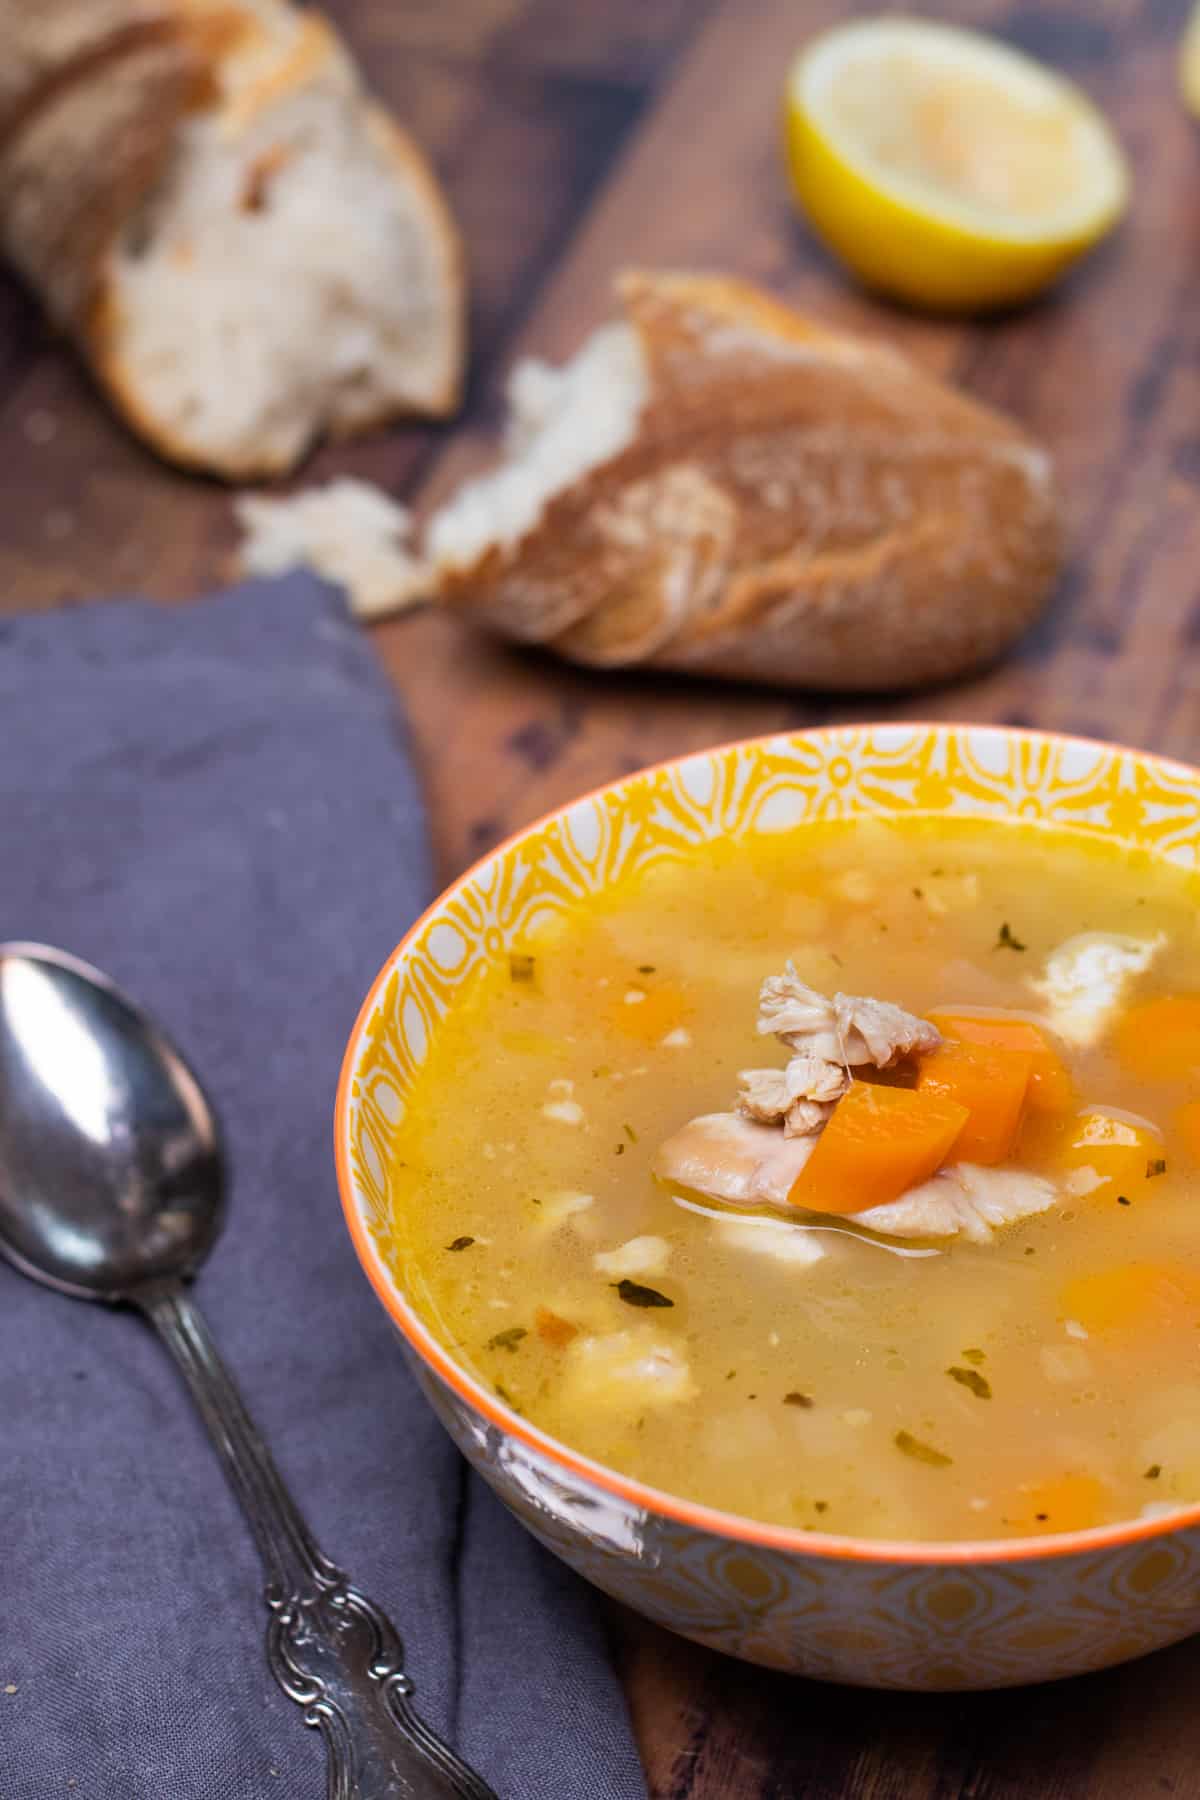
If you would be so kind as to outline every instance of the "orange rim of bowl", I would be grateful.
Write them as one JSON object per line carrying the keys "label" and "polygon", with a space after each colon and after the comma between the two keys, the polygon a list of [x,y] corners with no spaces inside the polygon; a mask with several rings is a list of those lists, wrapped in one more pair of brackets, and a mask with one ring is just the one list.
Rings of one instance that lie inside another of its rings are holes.
{"label": "orange rim of bowl", "polygon": [[780,741],[823,741],[841,733],[904,730],[920,733],[989,732],[1006,739],[1104,750],[1182,776],[1200,790],[1200,770],[1176,760],[1121,744],[1064,733],[981,723],[896,720],[767,733],[664,759],[564,802],[508,836],[457,876],[418,917],[382,965],[359,1010],[342,1061],[335,1102],[334,1121],[336,1175],[344,1217],[360,1264],[384,1309],[414,1352],[462,1402],[523,1445],[584,1481],[644,1511],[733,1542],[826,1560],[892,1564],[955,1565],[1061,1558],[1163,1536],[1200,1523],[1200,1502],[1157,1519],[1125,1521],[1078,1531],[1019,1538],[936,1541],[851,1538],[761,1522],[687,1500],[620,1474],[543,1432],[511,1410],[454,1361],[399,1292],[376,1252],[356,1203],[349,1165],[350,1092],[365,1031],[387,981],[402,965],[409,946],[452,895],[471,885],[482,870],[506,857],[517,845],[569,809],[620,791],[692,760],[714,758]]}

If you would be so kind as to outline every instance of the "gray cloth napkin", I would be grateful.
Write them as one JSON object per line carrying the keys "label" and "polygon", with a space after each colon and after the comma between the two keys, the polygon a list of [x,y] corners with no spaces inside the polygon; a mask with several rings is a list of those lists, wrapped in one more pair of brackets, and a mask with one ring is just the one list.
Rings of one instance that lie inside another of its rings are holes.
{"label": "gray cloth napkin", "polygon": [[[189,1055],[222,1113],[234,1175],[228,1230],[197,1285],[197,1296],[324,1549],[390,1612],[404,1639],[421,1709],[509,1800],[638,1800],[646,1791],[588,1590],[528,1538],[459,1459],[410,1379],[391,1329],[356,1264],[340,1216],[331,1159],[331,1107],[342,1048],[371,977],[431,892],[420,798],[391,692],[335,593],[299,575],[170,611],[127,600],[0,622],[0,937],[48,940],[98,963],[154,1012]],[[323,1746],[267,1672],[260,1574],[251,1540],[169,1360],[136,1316],[54,1297],[0,1266],[0,1800],[317,1800],[325,1793]]]}

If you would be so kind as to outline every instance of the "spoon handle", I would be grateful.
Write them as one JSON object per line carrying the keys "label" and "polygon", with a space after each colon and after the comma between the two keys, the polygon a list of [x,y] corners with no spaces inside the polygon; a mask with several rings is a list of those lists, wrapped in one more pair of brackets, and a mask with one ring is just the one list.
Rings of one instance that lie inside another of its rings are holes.
{"label": "spoon handle", "polygon": [[212,1340],[202,1316],[179,1283],[163,1283],[131,1296],[172,1352],[205,1423],[258,1544],[267,1576],[265,1598],[271,1614],[266,1638],[269,1664],[281,1688],[304,1708],[305,1722],[321,1729],[328,1753],[327,1800],[498,1800],[493,1791],[430,1730],[411,1705],[412,1684],[404,1673],[402,1644],[390,1620],[318,1549]]}

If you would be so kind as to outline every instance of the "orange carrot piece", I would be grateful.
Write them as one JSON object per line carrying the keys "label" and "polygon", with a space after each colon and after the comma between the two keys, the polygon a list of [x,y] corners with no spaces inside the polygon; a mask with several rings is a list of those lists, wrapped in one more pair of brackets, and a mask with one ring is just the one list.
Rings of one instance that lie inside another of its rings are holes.
{"label": "orange carrot piece", "polygon": [[1120,1060],[1129,1071],[1139,1077],[1152,1080],[1185,1080],[1200,1076],[1200,994],[1165,995],[1133,1007],[1120,1018],[1113,1034],[1113,1043]]}
{"label": "orange carrot piece", "polygon": [[1181,1140],[1186,1151],[1195,1161],[1200,1162],[1200,1100],[1185,1103],[1175,1110],[1172,1121],[1175,1133]]}
{"label": "orange carrot piece", "polygon": [[1079,1323],[1090,1333],[1101,1337],[1148,1329],[1176,1335],[1182,1339],[1200,1329],[1200,1272],[1185,1264],[1132,1262],[1078,1276],[1066,1283],[1060,1297],[1061,1316]]}
{"label": "orange carrot piece", "polygon": [[1164,1145],[1160,1134],[1152,1126],[1103,1108],[1087,1107],[1069,1121],[1053,1152],[1055,1168],[1066,1177],[1066,1190],[1079,1199],[1090,1201],[1140,1200],[1146,1196],[1163,1155]]}
{"label": "orange carrot piece", "polygon": [[889,1202],[928,1177],[944,1162],[968,1120],[968,1108],[941,1096],[915,1090],[855,1082],[838,1104],[789,1194],[789,1203],[819,1212],[849,1214]]}
{"label": "orange carrot piece", "polygon": [[1028,1054],[1032,1059],[1027,1102],[1031,1111],[1056,1113],[1068,1110],[1074,1097],[1074,1085],[1068,1068],[1045,1030],[1037,1021],[1019,1013],[996,1009],[948,1008],[935,1011],[927,1015],[943,1034],[951,1040]]}
{"label": "orange carrot piece", "polygon": [[553,1348],[560,1349],[569,1344],[578,1333],[579,1327],[546,1308],[539,1306],[535,1312],[534,1319],[535,1329],[539,1337]]}
{"label": "orange carrot piece", "polygon": [[916,1092],[939,1095],[966,1107],[970,1116],[953,1148],[958,1159],[988,1165],[1000,1163],[1011,1153],[1021,1121],[1034,1060],[1028,1052],[1000,1049],[950,1040],[920,1061]]}

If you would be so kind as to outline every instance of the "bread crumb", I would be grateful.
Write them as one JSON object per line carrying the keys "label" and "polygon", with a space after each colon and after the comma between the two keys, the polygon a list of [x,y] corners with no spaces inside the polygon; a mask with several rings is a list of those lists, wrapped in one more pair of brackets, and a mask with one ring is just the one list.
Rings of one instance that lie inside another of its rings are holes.
{"label": "bread crumb", "polygon": [[691,1048],[693,1040],[690,1033],[685,1027],[677,1027],[665,1035],[660,1041],[660,1047],[669,1048]]}
{"label": "bread crumb", "polygon": [[412,529],[411,513],[373,485],[348,476],[279,499],[248,493],[235,497],[235,514],[244,535],[238,558],[240,574],[273,576],[304,565],[343,588],[356,615],[371,620],[409,608],[426,596],[425,567],[408,547]]}

